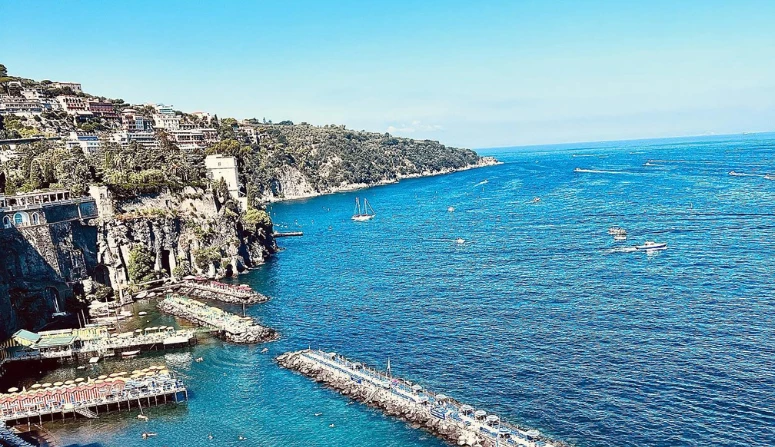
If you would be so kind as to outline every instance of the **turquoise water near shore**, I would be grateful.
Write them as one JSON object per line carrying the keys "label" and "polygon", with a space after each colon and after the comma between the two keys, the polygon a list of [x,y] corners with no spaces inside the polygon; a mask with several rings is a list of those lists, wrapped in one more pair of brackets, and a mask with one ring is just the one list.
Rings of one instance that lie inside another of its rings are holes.
{"label": "turquoise water near shore", "polygon": [[[269,303],[248,308],[248,313],[281,332],[280,342],[250,347],[211,342],[191,350],[135,360],[130,368],[166,360],[191,388],[188,405],[150,410],[148,423],[121,414],[94,421],[50,425],[63,444],[190,446],[441,446],[432,436],[388,418],[273,364],[272,357],[284,351],[319,346],[383,368],[389,357],[394,373],[579,446],[775,446],[775,305],[772,264],[775,257],[775,183],[762,176],[775,170],[775,134],[571,145],[485,151],[506,162],[501,165],[353,192],[273,205],[269,208],[279,231],[304,230],[304,237],[278,240],[285,250],[258,270],[237,279],[273,297]],[[366,197],[378,213],[373,222],[355,223],[350,220],[355,197]],[[649,239],[669,244],[668,250],[651,255],[626,249]],[[606,231],[615,224],[628,229],[628,241],[615,243]],[[157,431],[158,437],[143,442],[142,431]],[[101,371],[127,368],[106,362]],[[755,175],[729,176],[729,170]]]}

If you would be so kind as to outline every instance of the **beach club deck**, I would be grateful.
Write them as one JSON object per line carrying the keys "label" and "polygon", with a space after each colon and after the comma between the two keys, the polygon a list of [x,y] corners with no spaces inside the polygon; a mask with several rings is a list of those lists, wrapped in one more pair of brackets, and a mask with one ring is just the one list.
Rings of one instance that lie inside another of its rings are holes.
{"label": "beach club deck", "polygon": [[187,388],[165,368],[159,365],[142,370],[138,370],[131,373],[116,373],[94,379],[78,379],[55,383],[36,384],[28,389],[10,388],[6,394],[0,394],[0,421],[8,425],[23,423],[40,423],[73,417],[97,418],[100,413],[135,408],[141,408],[173,402],[177,403],[188,401]]}

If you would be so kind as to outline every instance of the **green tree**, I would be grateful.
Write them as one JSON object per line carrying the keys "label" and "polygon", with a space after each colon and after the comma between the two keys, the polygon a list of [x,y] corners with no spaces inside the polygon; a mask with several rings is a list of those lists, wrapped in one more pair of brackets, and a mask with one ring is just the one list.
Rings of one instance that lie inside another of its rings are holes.
{"label": "green tree", "polygon": [[156,279],[157,275],[153,269],[155,260],[153,254],[145,247],[141,245],[136,245],[130,252],[129,259],[127,265],[130,280],[135,283],[141,283]]}

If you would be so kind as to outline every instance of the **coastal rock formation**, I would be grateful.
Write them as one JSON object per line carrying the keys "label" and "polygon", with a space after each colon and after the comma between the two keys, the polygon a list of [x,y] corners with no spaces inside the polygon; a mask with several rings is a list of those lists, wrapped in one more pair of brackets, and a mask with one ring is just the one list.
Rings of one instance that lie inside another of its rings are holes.
{"label": "coastal rock formation", "polygon": [[117,204],[114,217],[97,222],[97,260],[108,269],[110,281],[120,284],[137,279],[131,277],[130,267],[133,250],[143,249],[150,254],[151,269],[159,275],[179,277],[191,274],[198,274],[214,278],[235,275],[264,262],[277,249],[272,234],[271,221],[258,224],[249,224],[233,209],[219,204],[217,199],[209,192],[188,187],[182,194],[153,194]]}

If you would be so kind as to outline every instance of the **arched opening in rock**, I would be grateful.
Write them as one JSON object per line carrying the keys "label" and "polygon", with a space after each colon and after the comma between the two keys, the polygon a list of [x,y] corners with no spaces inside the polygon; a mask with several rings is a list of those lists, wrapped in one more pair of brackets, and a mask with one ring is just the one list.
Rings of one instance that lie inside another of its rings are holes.
{"label": "arched opening in rock", "polygon": [[166,275],[171,275],[172,269],[171,270],[170,257],[170,250],[162,250],[161,253],[161,263],[162,269],[168,274]]}
{"label": "arched opening in rock", "polygon": [[110,274],[108,267],[102,264],[100,264],[95,267],[94,274],[94,280],[98,283],[110,287],[112,287],[111,283]]}

